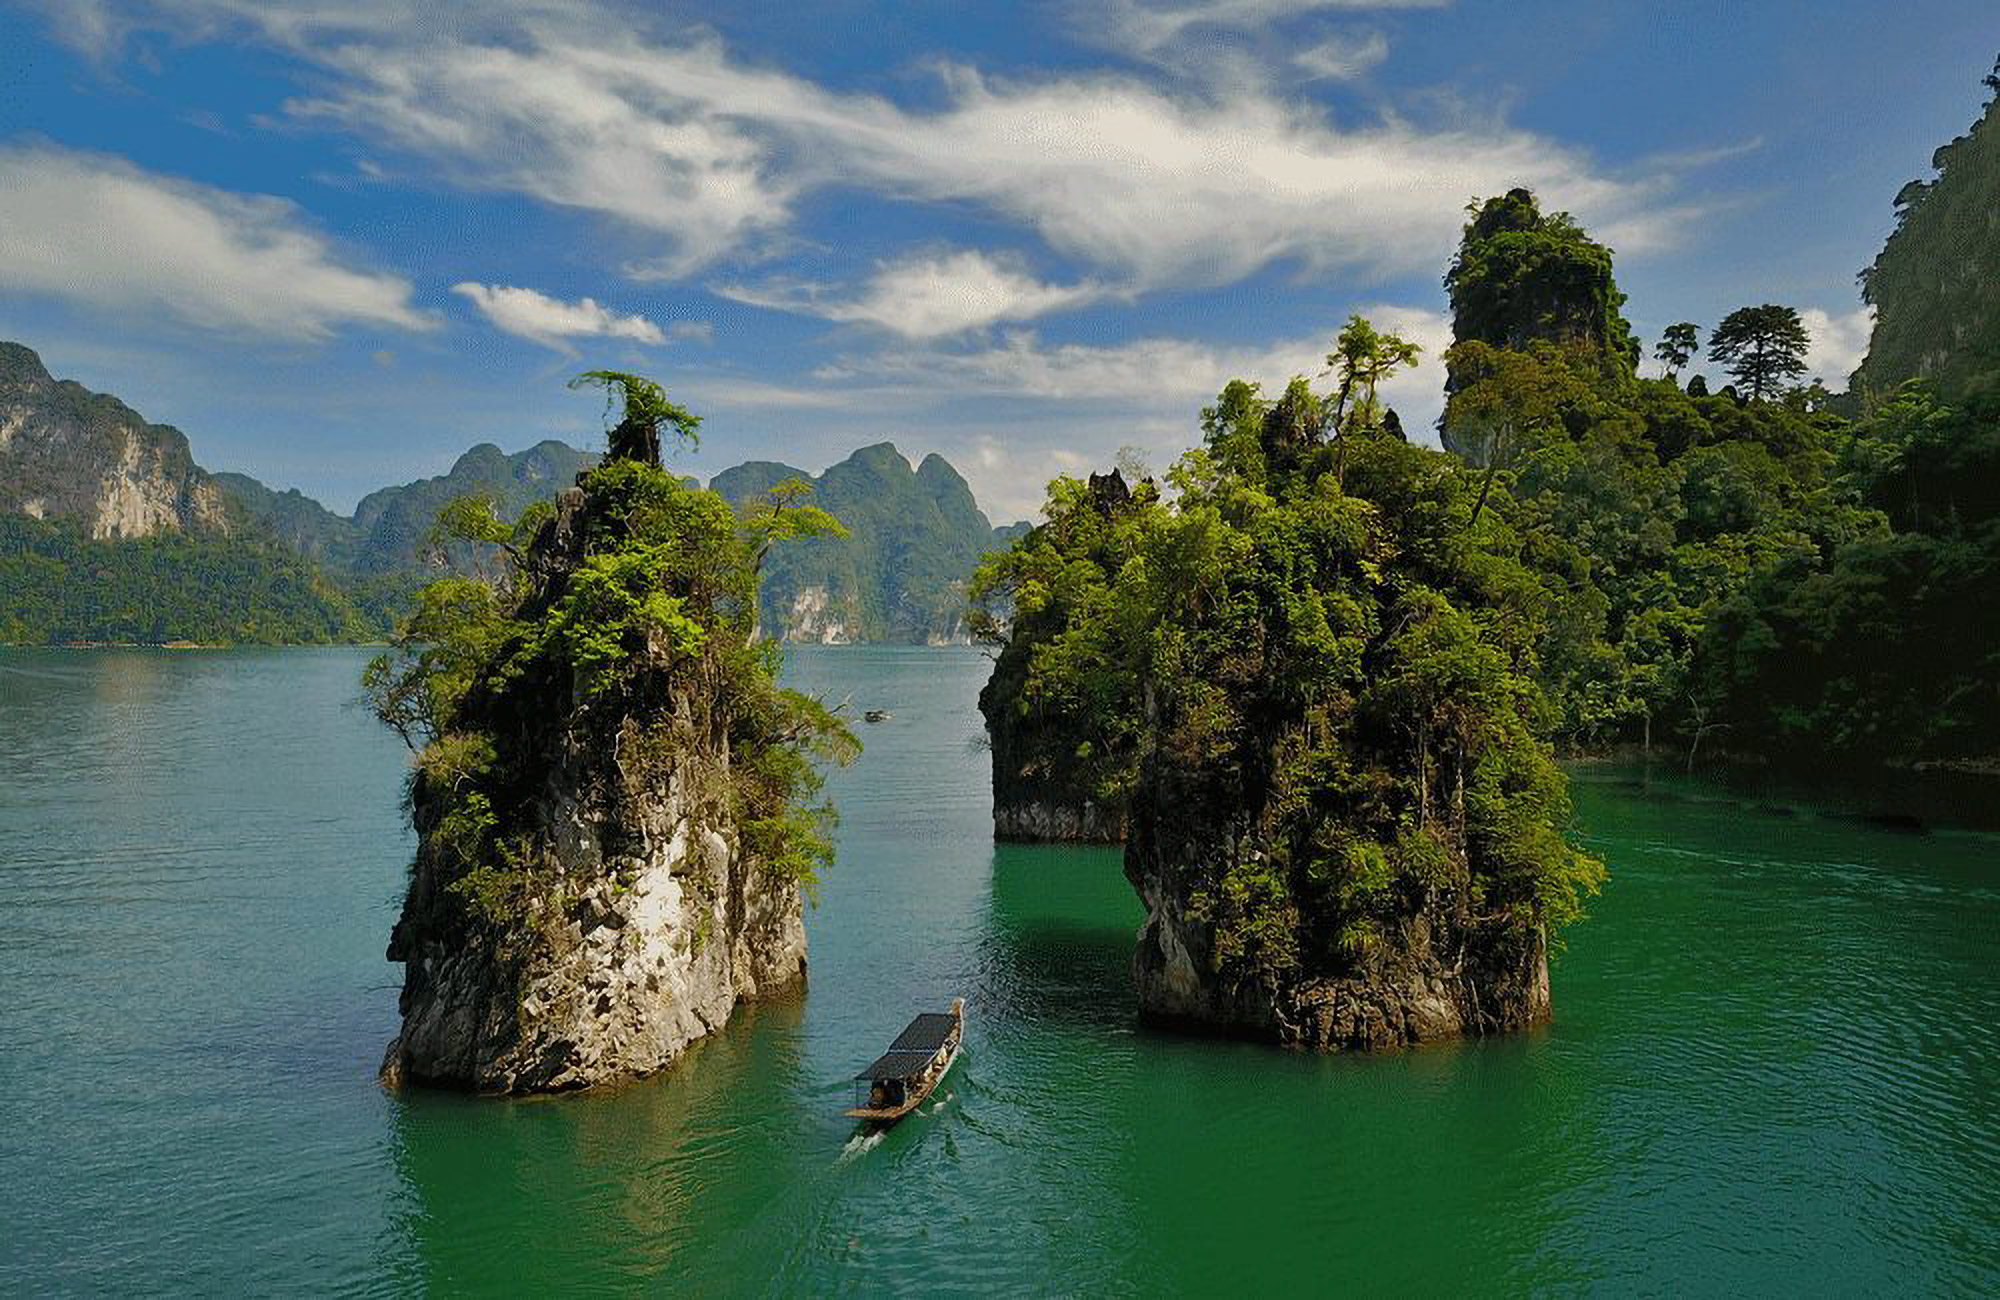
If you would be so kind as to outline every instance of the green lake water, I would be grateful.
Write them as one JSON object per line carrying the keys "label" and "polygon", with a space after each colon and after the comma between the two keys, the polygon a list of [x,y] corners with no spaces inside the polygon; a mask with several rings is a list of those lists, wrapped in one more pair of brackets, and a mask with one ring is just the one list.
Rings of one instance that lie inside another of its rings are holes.
{"label": "green lake water", "polygon": [[[411,843],[399,805],[403,750],[352,702],[363,651],[0,653],[0,1294],[406,1292],[797,1294],[994,1290],[1031,1294],[1307,1292],[1989,1293],[2000,1290],[2000,837],[1909,833],[1745,803],[1692,783],[1643,784],[1614,768],[1576,771],[1579,824],[1613,878],[1554,969],[1555,1026],[1530,1035],[1381,1056],[1325,1058],[1147,1031],[1133,1021],[1127,967],[1139,910],[1112,850],[994,846],[974,697],[987,663],[971,652],[846,648],[793,654],[794,683],[895,716],[862,732],[869,752],[830,783],[843,815],[839,859],[810,918],[811,990],[797,1001],[748,1009],[665,1076],[598,1095],[515,1102],[380,1090],[373,1075],[394,1025],[398,969],[382,959]],[[886,1137],[863,1140],[840,1115],[849,1079],[910,1016],[967,997],[968,1050],[937,1099]]]}

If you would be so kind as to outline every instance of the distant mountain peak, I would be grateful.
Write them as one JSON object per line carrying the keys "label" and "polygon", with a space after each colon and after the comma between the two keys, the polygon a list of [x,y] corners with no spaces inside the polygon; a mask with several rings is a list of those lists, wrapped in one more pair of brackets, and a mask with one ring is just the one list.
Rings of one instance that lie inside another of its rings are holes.
{"label": "distant mountain peak", "polygon": [[779,544],[766,561],[761,602],[762,625],[789,640],[822,642],[889,641],[912,643],[965,643],[965,584],[982,557],[996,545],[996,534],[961,475],[941,456],[930,454],[915,469],[892,441],[861,447],[817,476],[774,462],[750,462],[716,474],[711,487],[740,507],[756,500],[777,483],[797,476],[813,489],[811,501],[841,521],[850,536]]}
{"label": "distant mountain peak", "polygon": [[0,340],[0,386],[10,386],[54,382],[36,351],[22,344]]}
{"label": "distant mountain peak", "polygon": [[[150,424],[117,399],[50,376],[36,352],[18,343],[0,342],[0,512],[79,522],[103,538],[136,537],[159,531],[237,533],[258,546],[270,540],[319,566],[344,586],[378,624],[394,618],[411,586],[434,570],[429,540],[438,512],[450,501],[473,494],[490,495],[505,518],[553,497],[600,457],[552,438],[511,454],[484,440],[458,454],[446,473],[370,492],[344,517],[296,489],[275,490],[242,473],[211,474],[194,463],[186,438],[170,426]],[[738,505],[762,498],[778,483],[801,478],[813,489],[812,501],[844,522],[850,537],[781,544],[765,567],[765,625],[795,640],[963,642],[964,585],[982,556],[1012,533],[992,527],[957,468],[933,451],[914,466],[894,442],[885,440],[856,449],[818,475],[780,461],[752,460],[717,473],[709,486]]]}
{"label": "distant mountain peak", "polygon": [[137,538],[164,532],[228,532],[229,516],[221,490],[193,460],[186,437],[171,426],[152,424],[115,397],[93,392],[74,382],[54,380],[35,351],[19,343],[0,342],[0,512],[77,523],[96,539]]}

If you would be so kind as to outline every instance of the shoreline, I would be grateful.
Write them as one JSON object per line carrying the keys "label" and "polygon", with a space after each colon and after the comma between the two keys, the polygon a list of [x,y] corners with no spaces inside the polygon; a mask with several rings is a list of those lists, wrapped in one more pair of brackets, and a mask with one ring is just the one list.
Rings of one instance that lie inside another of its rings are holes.
{"label": "shoreline", "polygon": [[1702,764],[1690,775],[1679,762],[1647,761],[1635,747],[1633,751],[1558,756],[1562,768],[1585,781],[1594,770],[1605,779],[1627,782],[1661,796],[1699,802],[1734,803],[1748,810],[1868,824],[1882,829],[1924,835],[1939,831],[2000,832],[2000,773],[1986,760],[1861,768],[1790,768],[1739,758]]}

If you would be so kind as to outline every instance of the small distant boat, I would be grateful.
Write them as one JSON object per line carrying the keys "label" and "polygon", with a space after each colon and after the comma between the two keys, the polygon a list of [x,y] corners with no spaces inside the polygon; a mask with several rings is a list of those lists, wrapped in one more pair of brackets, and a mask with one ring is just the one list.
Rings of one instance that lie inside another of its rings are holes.
{"label": "small distant boat", "polygon": [[905,1117],[930,1095],[952,1066],[963,1043],[963,998],[955,999],[948,1013],[919,1013],[879,1059],[855,1076],[857,1105],[845,1112],[846,1116],[886,1127]]}
{"label": "small distant boat", "polygon": [[863,715],[865,723],[874,724],[884,722],[893,716],[887,709],[869,709]]}

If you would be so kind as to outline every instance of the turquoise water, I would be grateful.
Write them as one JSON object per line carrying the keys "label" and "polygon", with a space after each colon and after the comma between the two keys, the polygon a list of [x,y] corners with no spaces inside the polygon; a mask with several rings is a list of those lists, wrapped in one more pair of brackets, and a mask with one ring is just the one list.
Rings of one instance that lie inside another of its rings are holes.
{"label": "turquoise water", "polygon": [[[1139,913],[1113,851],[994,846],[973,699],[987,664],[971,652],[847,648],[794,655],[795,682],[896,716],[863,732],[869,753],[831,783],[843,815],[840,858],[811,917],[811,991],[801,1000],[748,1010],[664,1077],[596,1095],[519,1103],[379,1090],[373,1074],[394,1027],[397,972],[382,956],[411,842],[399,807],[402,749],[352,704],[361,651],[0,653],[0,1292],[547,1291],[734,1295],[995,1289],[1039,1294],[1307,1291],[1995,1292],[2000,1270],[2000,838],[1907,834],[1743,804],[1695,783],[1642,786],[1615,769],[1578,770],[1579,819],[1614,880],[1554,970],[1557,1024],[1533,1035],[1370,1058],[1321,1058],[1140,1030],[1131,1015],[1126,966]],[[968,997],[968,1053],[929,1108],[876,1142],[838,1117],[851,1075],[917,1010]]]}

